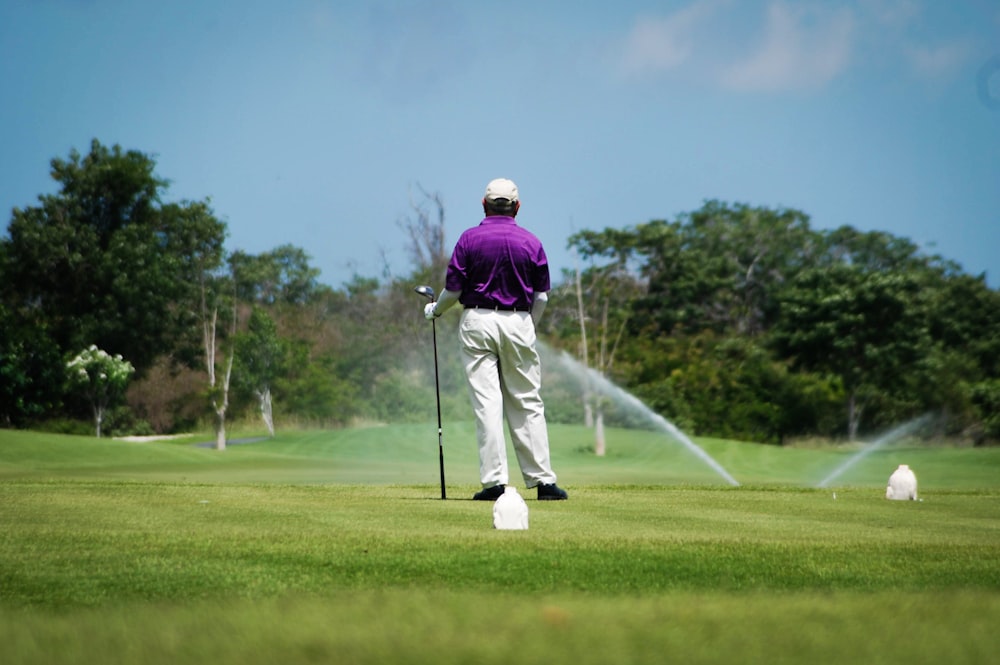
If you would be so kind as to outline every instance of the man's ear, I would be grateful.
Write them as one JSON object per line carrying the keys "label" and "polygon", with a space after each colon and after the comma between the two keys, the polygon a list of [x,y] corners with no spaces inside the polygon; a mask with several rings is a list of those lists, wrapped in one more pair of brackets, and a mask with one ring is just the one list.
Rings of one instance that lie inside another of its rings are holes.
{"label": "man's ear", "polygon": [[514,202],[514,207],[512,216],[514,217],[518,214],[520,206],[520,202],[519,200]]}
{"label": "man's ear", "polygon": [[485,198],[482,199],[482,203],[484,214],[484,215],[487,214],[487,203]]}

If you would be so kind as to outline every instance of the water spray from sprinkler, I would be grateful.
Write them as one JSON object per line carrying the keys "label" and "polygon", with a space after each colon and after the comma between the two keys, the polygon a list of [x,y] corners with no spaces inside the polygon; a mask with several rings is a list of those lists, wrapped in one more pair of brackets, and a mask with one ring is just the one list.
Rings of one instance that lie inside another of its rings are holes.
{"label": "water spray from sprinkler", "polygon": [[732,486],[740,486],[739,482],[702,448],[696,444],[685,434],[672,423],[651,409],[635,396],[616,385],[594,369],[583,366],[564,351],[558,354],[558,358],[564,367],[574,372],[581,381],[589,380],[596,390],[615,399],[620,403],[629,405],[659,429],[684,446],[697,457],[704,462]]}
{"label": "water spray from sprinkler", "polygon": [[894,428],[867,445],[836,468],[816,486],[823,489],[859,461],[875,451],[912,433],[926,424],[931,418],[931,414],[926,414]]}

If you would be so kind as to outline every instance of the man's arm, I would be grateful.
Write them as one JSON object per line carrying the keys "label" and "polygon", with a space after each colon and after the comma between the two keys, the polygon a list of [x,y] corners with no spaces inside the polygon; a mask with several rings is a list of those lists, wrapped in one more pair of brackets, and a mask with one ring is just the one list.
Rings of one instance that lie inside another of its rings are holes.
{"label": "man's arm", "polygon": [[548,298],[548,292],[535,292],[531,312],[531,317],[535,327],[537,327],[547,304]]}
{"label": "man's arm", "polygon": [[455,304],[459,302],[461,291],[450,291],[444,288],[441,292],[436,303],[433,303],[433,307],[432,314],[434,318],[441,316],[444,312]]}

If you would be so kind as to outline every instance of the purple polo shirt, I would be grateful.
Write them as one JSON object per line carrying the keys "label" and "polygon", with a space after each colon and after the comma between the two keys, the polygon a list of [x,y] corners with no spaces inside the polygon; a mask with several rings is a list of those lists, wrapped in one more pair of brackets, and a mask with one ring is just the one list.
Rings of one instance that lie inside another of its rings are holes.
{"label": "purple polo shirt", "polygon": [[537,292],[547,292],[551,288],[547,259],[541,243],[534,234],[517,225],[513,216],[491,216],[484,218],[480,224],[465,231],[457,242],[446,273],[445,289],[461,292],[460,301],[465,307],[513,307],[529,309]]}

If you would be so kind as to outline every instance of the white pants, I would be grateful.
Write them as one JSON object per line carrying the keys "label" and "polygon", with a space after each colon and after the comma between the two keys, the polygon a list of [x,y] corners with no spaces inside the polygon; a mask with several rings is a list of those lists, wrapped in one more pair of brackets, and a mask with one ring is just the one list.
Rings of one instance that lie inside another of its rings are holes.
{"label": "white pants", "polygon": [[529,313],[498,311],[486,309],[465,309],[460,322],[460,336],[464,363],[477,429],[481,482],[484,487],[508,483],[507,451],[503,430],[505,418],[526,488],[555,483],[557,478],[551,468],[544,406],[539,393],[541,382],[540,360],[535,347],[535,329]]}

